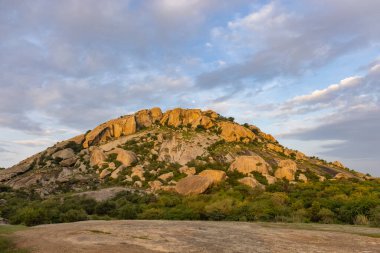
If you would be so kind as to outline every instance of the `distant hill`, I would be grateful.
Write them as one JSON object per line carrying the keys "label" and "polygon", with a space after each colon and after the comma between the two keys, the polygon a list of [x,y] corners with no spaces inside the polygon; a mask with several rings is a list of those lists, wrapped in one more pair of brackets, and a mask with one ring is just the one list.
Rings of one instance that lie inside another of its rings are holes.
{"label": "distant hill", "polygon": [[[316,157],[309,157],[299,151],[285,148],[271,135],[263,132],[256,126],[247,124],[241,125],[234,122],[233,118],[226,118],[211,110],[187,109],[178,108],[163,112],[158,107],[139,111],[132,115],[128,115],[108,121],[83,134],[57,144],[24,160],[11,168],[0,170],[0,181],[4,191],[11,192],[25,191],[36,200],[40,201],[69,194],[106,201],[124,190],[131,194],[159,196],[183,196],[184,200],[195,196],[203,197],[230,191],[238,191],[245,198],[253,192],[265,193],[282,192],[286,195],[290,188],[326,186],[346,184],[359,185],[378,180],[366,175],[350,170],[337,161],[330,163]],[[310,199],[305,203],[299,203],[301,211],[310,209],[314,199]],[[10,219],[12,206],[1,215]],[[375,204],[366,209],[366,219]],[[281,195],[281,199],[291,205],[288,198]],[[318,202],[318,212],[322,209],[323,203]],[[226,201],[232,201],[230,196],[225,196]],[[85,216],[94,212],[85,212]],[[2,198],[7,201],[8,195]],[[157,217],[152,214],[151,218]]]}

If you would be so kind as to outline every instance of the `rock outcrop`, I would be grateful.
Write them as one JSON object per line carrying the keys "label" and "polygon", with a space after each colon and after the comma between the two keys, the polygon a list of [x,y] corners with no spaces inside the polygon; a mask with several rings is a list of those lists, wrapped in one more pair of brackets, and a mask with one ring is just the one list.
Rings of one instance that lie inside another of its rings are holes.
{"label": "rock outcrop", "polygon": [[178,182],[175,187],[176,192],[182,195],[188,195],[199,194],[203,193],[211,186],[213,182],[208,177],[204,177],[199,175],[193,175],[182,179],[178,181]]}
{"label": "rock outcrop", "polygon": [[233,163],[230,166],[229,170],[234,171],[232,170],[236,170],[242,173],[247,175],[254,171],[256,171],[262,174],[267,174],[271,171],[271,167],[270,166],[264,159],[257,155],[254,155],[250,156],[241,156],[237,157]]}

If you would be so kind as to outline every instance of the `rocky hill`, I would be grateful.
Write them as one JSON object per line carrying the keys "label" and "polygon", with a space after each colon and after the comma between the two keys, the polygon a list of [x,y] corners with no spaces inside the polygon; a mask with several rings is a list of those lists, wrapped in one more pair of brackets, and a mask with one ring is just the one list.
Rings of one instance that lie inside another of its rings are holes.
{"label": "rocky hill", "polygon": [[246,124],[242,125],[235,123],[232,118],[226,118],[213,111],[202,111],[198,109],[183,109],[177,108],[163,113],[159,107],[146,110],[141,110],[132,115],[127,115],[106,122],[83,134],[57,144],[29,158],[10,168],[0,171],[0,183],[10,186],[15,189],[25,188],[32,189],[41,196],[70,192],[80,192],[115,186],[120,186],[148,192],[159,192],[163,191],[174,192],[184,195],[201,194],[222,182],[236,183],[264,190],[268,186],[284,179],[292,184],[330,180],[351,179],[362,180],[371,179],[367,176],[347,169],[339,162],[330,163],[315,157],[309,157],[299,151],[289,149],[278,143],[274,137],[261,131],[258,127]]}

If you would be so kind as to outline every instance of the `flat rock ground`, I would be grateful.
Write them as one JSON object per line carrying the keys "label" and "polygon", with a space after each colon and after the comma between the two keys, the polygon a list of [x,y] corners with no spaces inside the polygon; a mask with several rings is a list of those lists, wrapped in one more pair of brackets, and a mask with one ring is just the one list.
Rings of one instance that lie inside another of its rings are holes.
{"label": "flat rock ground", "polygon": [[228,252],[292,252],[340,252],[344,253],[353,252],[380,252],[380,229],[363,227],[336,225],[297,224],[259,223],[231,222],[181,221],[148,221],[132,220],[130,221],[94,221],[36,226],[22,231],[16,232],[14,236],[17,246],[30,249],[37,253],[87,253],[91,252],[108,253],[126,252],[131,253],[176,252],[213,252],[217,253]]}

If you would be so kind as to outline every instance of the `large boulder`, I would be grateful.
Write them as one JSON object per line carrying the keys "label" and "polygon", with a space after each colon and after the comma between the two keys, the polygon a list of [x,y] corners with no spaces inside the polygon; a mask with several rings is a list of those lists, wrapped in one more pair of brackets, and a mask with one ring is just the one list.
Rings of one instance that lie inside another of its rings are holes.
{"label": "large boulder", "polygon": [[207,169],[208,170],[204,170],[198,174],[200,175],[198,176],[206,177],[211,180],[215,184],[220,182],[226,179],[226,173],[223,171],[219,170],[215,170]]}
{"label": "large boulder", "polygon": [[53,154],[52,157],[54,159],[59,158],[63,160],[71,158],[75,156],[75,155],[74,151],[70,148],[66,148],[66,149],[61,150]]}
{"label": "large boulder", "polygon": [[106,155],[104,154],[103,150],[97,147],[95,147],[91,149],[90,156],[90,165],[93,166],[98,166],[102,164],[103,164],[106,159]]}
{"label": "large boulder", "polygon": [[225,140],[228,142],[241,141],[248,142],[251,140],[255,139],[255,134],[249,129],[245,127],[235,123],[226,121],[223,121],[218,123],[218,127],[222,130],[220,136]]}
{"label": "large boulder", "polygon": [[249,156],[241,156],[237,157],[233,163],[230,166],[229,170],[231,171],[236,170],[242,173],[247,175],[254,171],[256,171],[262,174],[269,174],[269,171],[271,171],[271,167],[270,166],[264,159],[257,155],[253,155]]}
{"label": "large boulder", "polygon": [[208,178],[209,177],[205,177],[198,175],[192,175],[194,176],[189,176],[178,181],[178,182],[175,187],[176,192],[182,195],[185,195],[200,194],[204,192],[212,185],[213,181]]}
{"label": "large boulder", "polygon": [[132,151],[128,151],[120,148],[116,148],[116,149],[110,151],[106,154],[117,154],[116,160],[120,162],[126,167],[130,166],[135,162],[137,161],[137,156]]}
{"label": "large boulder", "polygon": [[255,178],[249,177],[245,177],[240,179],[239,178],[238,182],[245,185],[250,187],[253,188],[265,189],[265,186],[258,182]]}
{"label": "large boulder", "polygon": [[297,165],[293,160],[287,159],[285,160],[281,160],[277,162],[278,169],[275,171],[275,175],[274,176],[279,179],[283,179],[284,178],[290,181],[294,181],[295,179],[295,174],[297,170]]}

